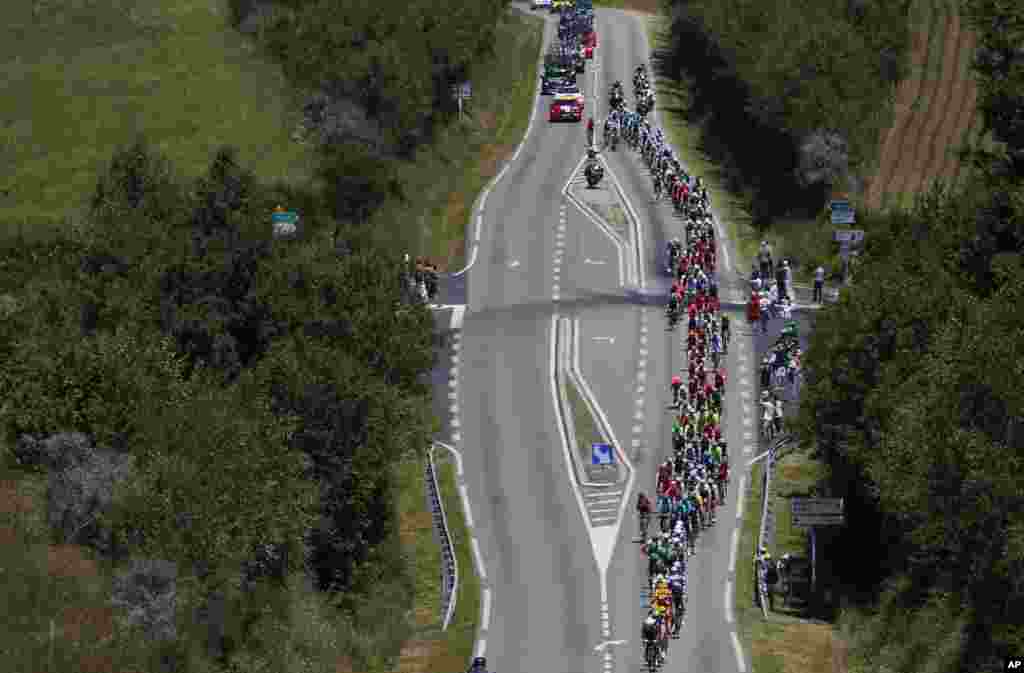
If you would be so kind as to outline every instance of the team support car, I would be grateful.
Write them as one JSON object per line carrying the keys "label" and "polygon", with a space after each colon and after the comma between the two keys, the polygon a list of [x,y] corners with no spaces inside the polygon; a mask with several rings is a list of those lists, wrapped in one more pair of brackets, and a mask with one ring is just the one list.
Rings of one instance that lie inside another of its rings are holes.
{"label": "team support car", "polygon": [[542,8],[550,8],[552,4],[552,0],[531,0],[531,9],[536,10]]}
{"label": "team support car", "polygon": [[541,83],[541,95],[552,95],[567,92],[578,91],[578,86],[575,82],[575,79],[563,76],[543,76]]}
{"label": "team support car", "polygon": [[568,120],[578,122],[582,121],[584,110],[584,96],[578,93],[574,94],[564,93],[555,96],[551,104],[549,115],[549,121],[552,122]]}

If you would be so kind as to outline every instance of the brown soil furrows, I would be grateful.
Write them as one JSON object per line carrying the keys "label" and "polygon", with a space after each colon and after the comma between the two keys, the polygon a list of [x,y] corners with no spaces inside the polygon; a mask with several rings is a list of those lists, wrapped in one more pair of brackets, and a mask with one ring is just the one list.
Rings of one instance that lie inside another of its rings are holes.
{"label": "brown soil furrows", "polygon": [[944,84],[955,61],[955,40],[951,45],[949,37],[954,28],[953,14],[946,13],[945,28],[942,34],[943,48],[942,73],[940,77],[929,77],[927,83],[925,108],[915,115],[915,122],[905,134],[902,153],[910,152],[910,160],[901,163],[901,169],[894,174],[889,191],[898,194],[912,190],[918,184],[923,162],[922,149],[931,139],[941,115],[941,110],[946,101],[940,99],[940,94],[944,92]]}
{"label": "brown soil furrows", "polygon": [[899,162],[900,155],[899,150],[900,141],[913,115],[912,105],[917,100],[927,60],[928,48],[928,32],[912,31],[911,64],[907,78],[898,84],[897,95],[893,110],[894,114],[893,123],[887,131],[879,156],[879,164],[875,175],[870,181],[867,198],[868,206],[873,209],[880,208],[885,187],[888,183]]}
{"label": "brown soil furrows", "polygon": [[966,66],[957,82],[957,86],[954,92],[955,100],[960,101],[960,109],[951,131],[951,135],[946,141],[946,156],[939,169],[937,175],[951,182],[955,180],[958,170],[959,159],[956,154],[957,150],[967,142],[976,101],[976,84],[973,78],[973,74],[969,66],[974,53],[976,39],[974,33],[969,30],[964,30],[965,41],[961,49],[961,60]]}
{"label": "brown soil furrows", "polygon": [[967,31],[962,28],[960,17],[956,12],[951,12],[952,23],[951,32],[946,32],[944,50],[943,103],[940,114],[935,115],[931,133],[925,136],[927,152],[920,165],[918,174],[914,176],[911,191],[917,192],[927,189],[929,181],[941,177],[941,171],[952,141],[950,136],[953,131],[962,106],[963,88],[962,68],[964,55],[963,47],[967,37]]}

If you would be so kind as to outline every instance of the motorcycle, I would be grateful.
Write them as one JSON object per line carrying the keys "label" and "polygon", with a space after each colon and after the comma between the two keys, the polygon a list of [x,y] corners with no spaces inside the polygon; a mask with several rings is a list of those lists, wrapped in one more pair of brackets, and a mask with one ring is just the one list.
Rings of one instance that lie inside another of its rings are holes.
{"label": "motorcycle", "polygon": [[602,166],[594,160],[585,167],[585,175],[589,188],[593,189],[600,183],[604,176],[604,170]]}

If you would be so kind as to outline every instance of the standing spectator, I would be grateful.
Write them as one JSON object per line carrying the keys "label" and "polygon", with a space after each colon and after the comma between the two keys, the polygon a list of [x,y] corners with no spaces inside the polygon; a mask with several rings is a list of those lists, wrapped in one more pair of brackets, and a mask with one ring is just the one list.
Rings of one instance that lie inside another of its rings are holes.
{"label": "standing spectator", "polygon": [[782,296],[786,296],[786,289],[785,285],[786,275],[786,268],[787,262],[782,260],[782,263],[777,267],[775,276],[778,287],[779,295]]}
{"label": "standing spectator", "polygon": [[772,253],[771,248],[765,239],[761,244],[758,257],[760,263],[761,277],[766,278],[770,276],[772,272]]}
{"label": "standing spectator", "polygon": [[815,270],[814,285],[814,292],[813,301],[816,303],[822,303],[823,290],[825,271],[823,267],[819,265]]}
{"label": "standing spectator", "polygon": [[788,299],[795,297],[795,293],[793,292],[792,279],[792,269],[789,260],[785,260],[783,263],[783,270],[784,282],[781,289],[783,298]]}
{"label": "standing spectator", "polygon": [[766,566],[766,575],[767,595],[769,606],[769,610],[774,611],[774,595],[776,591],[776,586],[779,581],[779,575],[776,562],[771,558],[770,554],[766,554],[764,562]]}

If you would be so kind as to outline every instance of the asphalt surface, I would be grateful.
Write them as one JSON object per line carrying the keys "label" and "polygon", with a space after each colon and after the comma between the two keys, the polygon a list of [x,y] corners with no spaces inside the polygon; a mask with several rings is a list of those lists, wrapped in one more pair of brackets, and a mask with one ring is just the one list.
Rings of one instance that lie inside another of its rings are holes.
{"label": "asphalt surface", "polygon": [[[491,598],[480,635],[490,668],[499,672],[542,671],[546,673],[633,672],[644,670],[639,628],[645,611],[641,603],[647,568],[633,539],[636,529],[632,508],[638,490],[653,492],[656,463],[669,452],[668,380],[683,363],[681,332],[666,332],[662,298],[668,285],[659,254],[668,236],[681,234],[681,224],[667,204],[654,204],[650,179],[639,157],[624,146],[605,156],[640,218],[645,289],[620,287],[617,252],[609,239],[561,194],[585,152],[585,124],[548,124],[549,97],[541,97],[523,149],[488,196],[483,210],[479,253],[469,273],[443,281],[440,302],[467,304],[455,354],[447,340],[435,376],[443,425],[441,437],[462,451],[468,494]],[[563,454],[550,385],[551,323],[553,315],[580,318],[580,368],[637,473],[629,499],[607,573],[607,626],[603,625],[599,572],[589,528],[577,500]],[[701,535],[696,556],[691,559],[689,618],[680,639],[672,641],[666,671],[741,672],[727,616],[726,584],[730,579],[730,550],[744,446],[755,451],[756,427],[744,427],[745,402],[756,394],[756,344],[738,328],[726,364],[731,377],[726,396],[726,431],[734,466],[728,502],[715,527]],[[597,72],[598,119],[607,114],[607,92],[613,80],[622,79],[631,102],[632,70],[648,57],[642,17],[624,11],[596,9],[598,48],[581,81],[587,98],[587,117],[594,113],[594,76]],[[547,17],[544,43],[554,38],[556,23]],[[448,413],[457,399],[459,414]]]}

